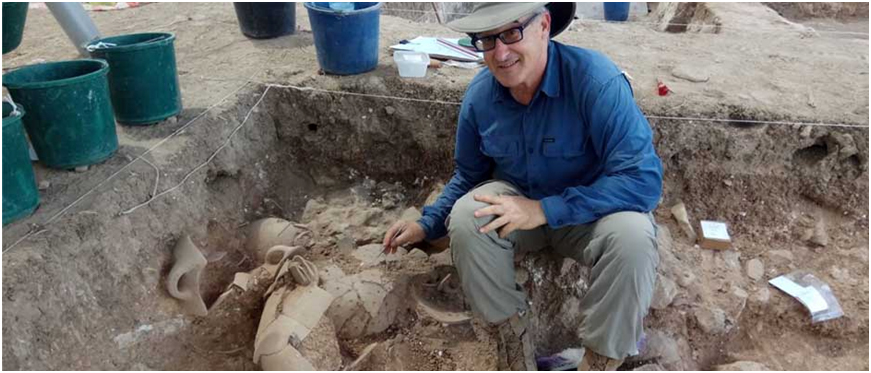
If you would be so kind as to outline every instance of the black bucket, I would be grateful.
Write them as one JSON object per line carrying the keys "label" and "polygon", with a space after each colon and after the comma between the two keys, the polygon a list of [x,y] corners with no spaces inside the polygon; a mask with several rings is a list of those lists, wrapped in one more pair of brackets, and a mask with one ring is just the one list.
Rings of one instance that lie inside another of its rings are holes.
{"label": "black bucket", "polygon": [[295,16],[296,3],[292,2],[268,2],[246,3],[237,2],[233,4],[242,33],[249,38],[260,39],[266,39],[273,38],[294,33],[296,28],[296,14]]}

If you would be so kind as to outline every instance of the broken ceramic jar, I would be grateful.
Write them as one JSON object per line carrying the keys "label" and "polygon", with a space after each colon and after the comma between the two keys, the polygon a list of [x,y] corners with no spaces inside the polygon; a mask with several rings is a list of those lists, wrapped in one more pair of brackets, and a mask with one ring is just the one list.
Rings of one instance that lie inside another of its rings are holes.
{"label": "broken ceramic jar", "polygon": [[281,285],[272,289],[265,304],[255,339],[254,363],[259,363],[264,370],[337,370],[341,364],[341,357],[335,331],[331,320],[325,315],[334,299],[333,295],[318,287],[318,271],[316,266],[299,255],[292,259],[283,261],[276,282],[281,281]]}
{"label": "broken ceramic jar", "polygon": [[258,262],[265,263],[268,251],[276,246],[294,247],[295,246],[306,246],[312,236],[311,231],[307,229],[304,225],[293,223],[289,221],[277,218],[267,218],[258,220],[251,224],[248,230],[248,238],[246,244],[246,249],[251,253],[255,255]]}
{"label": "broken ceramic jar", "polygon": [[325,290],[337,298],[330,307],[327,314],[333,322],[339,336],[343,338],[356,338],[378,333],[387,329],[394,321],[398,313],[405,308],[409,308],[411,303],[407,301],[408,285],[408,279],[404,277],[393,279],[388,278],[380,268],[370,268],[354,275],[328,281],[324,285]]}
{"label": "broken ceramic jar", "polygon": [[196,246],[193,243],[188,235],[184,235],[178,242],[174,250],[174,263],[172,268],[169,273],[167,281],[167,289],[171,296],[181,301],[184,312],[188,314],[199,316],[205,316],[207,313],[207,309],[201,295],[199,286],[202,272],[207,263],[206,259]]}

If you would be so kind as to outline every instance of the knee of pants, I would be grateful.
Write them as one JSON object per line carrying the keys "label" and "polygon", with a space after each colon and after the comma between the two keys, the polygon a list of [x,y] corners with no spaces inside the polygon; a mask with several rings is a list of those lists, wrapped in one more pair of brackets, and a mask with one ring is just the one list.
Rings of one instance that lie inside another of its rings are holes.
{"label": "knee of pants", "polygon": [[453,241],[453,236],[457,234],[480,234],[477,229],[479,229],[494,219],[493,215],[479,218],[474,217],[474,212],[479,209],[486,207],[488,204],[474,200],[472,193],[468,193],[456,201],[450,213],[448,229]]}
{"label": "knee of pants", "polygon": [[655,237],[639,228],[633,229],[627,226],[628,229],[613,232],[609,234],[608,241],[607,255],[613,262],[617,262],[621,268],[633,270],[654,270],[658,267],[659,261]]}

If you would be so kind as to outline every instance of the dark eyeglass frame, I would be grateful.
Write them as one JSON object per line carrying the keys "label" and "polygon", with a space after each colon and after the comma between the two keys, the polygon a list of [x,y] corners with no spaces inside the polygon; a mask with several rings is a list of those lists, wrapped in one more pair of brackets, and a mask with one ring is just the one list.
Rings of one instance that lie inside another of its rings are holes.
{"label": "dark eyeglass frame", "polygon": [[[476,50],[480,52],[486,52],[496,48],[496,38],[502,41],[503,44],[508,45],[522,41],[524,36],[523,33],[524,29],[528,27],[530,23],[543,13],[539,13],[534,15],[520,25],[503,31],[497,34],[485,36],[480,38],[476,35],[471,35],[471,43]],[[517,40],[511,41],[506,40],[507,34],[508,32],[519,31],[520,36]],[[484,49],[485,41],[492,41],[492,47]]]}

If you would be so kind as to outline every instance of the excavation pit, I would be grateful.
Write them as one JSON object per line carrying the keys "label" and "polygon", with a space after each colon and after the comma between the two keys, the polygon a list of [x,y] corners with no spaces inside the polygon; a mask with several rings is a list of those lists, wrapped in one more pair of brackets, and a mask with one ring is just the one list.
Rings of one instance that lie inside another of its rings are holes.
{"label": "excavation pit", "polygon": [[[124,144],[118,155],[91,173],[106,177],[156,142],[186,125],[185,129],[143,157],[161,171],[156,198],[144,206],[155,189],[155,168],[139,159],[73,207],[4,254],[5,369],[257,369],[252,362],[253,340],[262,307],[261,296],[238,300],[237,307],[200,317],[182,316],[180,306],[164,290],[174,242],[187,232],[208,258],[202,288],[207,306],[213,303],[238,272],[250,271],[259,265],[256,255],[245,250],[246,225],[262,217],[278,217],[305,224],[315,233],[307,257],[321,267],[352,275],[363,270],[349,250],[379,242],[388,225],[408,207],[420,208],[437,185],[450,179],[458,106],[443,97],[458,97],[458,92],[417,91],[415,97],[365,95],[365,84],[356,92],[248,84],[233,97],[186,127],[196,112],[188,111],[178,121],[151,128],[126,128],[124,133],[142,146]],[[676,362],[657,356],[643,358],[673,368],[707,368],[742,356],[769,364],[752,346],[785,337],[827,348],[804,352],[823,360],[832,351],[854,358],[867,349],[867,298],[855,286],[867,288],[867,213],[867,129],[789,126],[778,124],[743,126],[672,120],[651,120],[657,150],[664,163],[665,188],[656,217],[660,226],[660,275],[678,284],[677,294],[665,309],[651,311],[645,326],[669,335],[682,359]],[[470,325],[444,325],[419,312],[404,296],[387,328],[360,337],[340,339],[343,365],[349,365],[369,343],[396,346],[410,356],[396,356],[383,348],[374,348],[369,369],[487,369],[494,361],[484,352],[495,347]],[[553,353],[580,343],[573,330],[588,274],[584,266],[545,251],[519,258],[518,281],[526,287],[536,308],[538,352]],[[756,298],[766,285],[744,276],[744,263],[754,257],[765,260],[766,278],[801,267],[849,274],[847,281],[830,281],[849,317],[813,327],[795,302],[772,289],[764,303]],[[680,200],[688,206],[690,218],[728,221],[737,250],[718,252],[699,249],[686,239],[667,211]],[[428,258],[410,256],[383,270],[396,278],[396,288],[408,287],[409,278],[451,263],[449,257],[431,250]],[[698,325],[699,308],[721,308],[727,316],[722,334],[711,335]],[[39,214],[4,229],[5,242],[13,242],[37,222],[61,210],[50,204]],[[820,250],[801,236],[818,221],[824,221],[831,245]],[[410,88],[399,80],[385,79],[382,83],[401,93]],[[814,366],[809,362],[783,366],[797,369]],[[161,151],[163,146],[178,150],[171,153]],[[787,258],[771,255],[786,250]]]}

